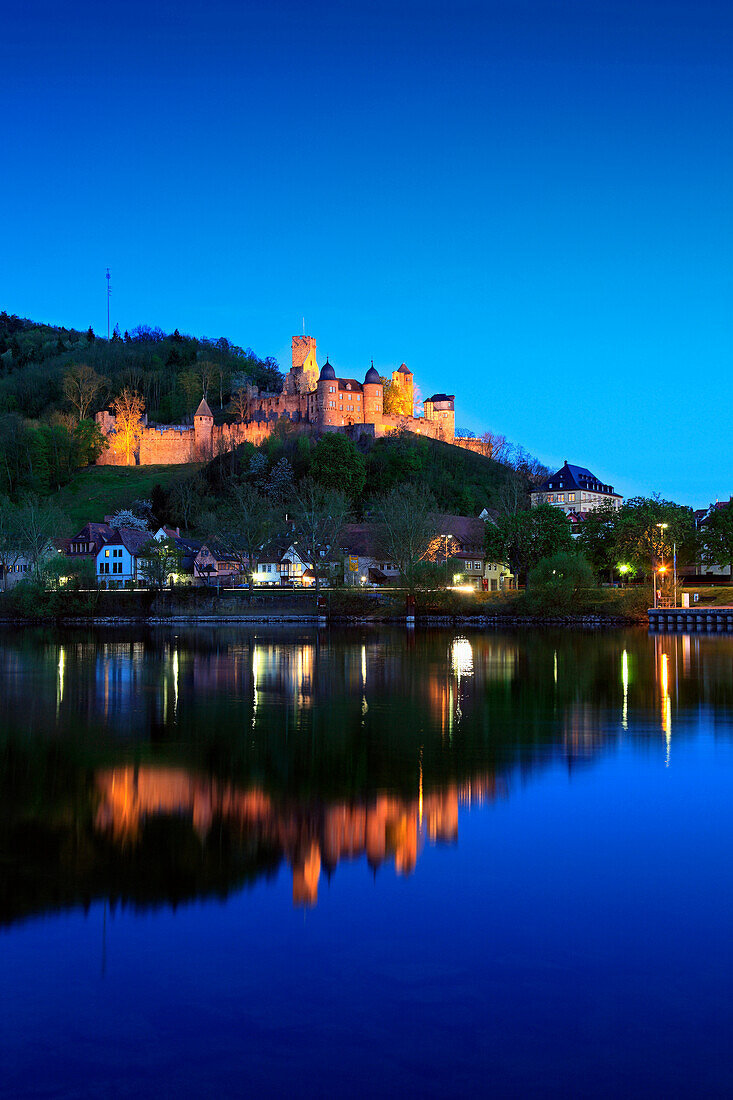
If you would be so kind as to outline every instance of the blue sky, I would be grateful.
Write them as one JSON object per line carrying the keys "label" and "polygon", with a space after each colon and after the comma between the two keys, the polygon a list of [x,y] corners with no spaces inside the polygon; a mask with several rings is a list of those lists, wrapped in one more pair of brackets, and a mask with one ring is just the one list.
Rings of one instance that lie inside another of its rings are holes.
{"label": "blue sky", "polygon": [[344,374],[409,363],[423,392],[455,391],[458,425],[502,432],[553,465],[565,459],[588,467],[625,494],[657,492],[695,506],[730,495],[733,208],[733,8],[727,3],[626,0],[474,0],[347,3],[118,2],[62,4],[29,0],[4,14],[1,42],[4,168],[0,174],[0,308],[40,320],[105,330],[105,267],[112,269],[112,318],[124,329],[143,322],[233,340],[288,364],[290,336],[306,328]]}

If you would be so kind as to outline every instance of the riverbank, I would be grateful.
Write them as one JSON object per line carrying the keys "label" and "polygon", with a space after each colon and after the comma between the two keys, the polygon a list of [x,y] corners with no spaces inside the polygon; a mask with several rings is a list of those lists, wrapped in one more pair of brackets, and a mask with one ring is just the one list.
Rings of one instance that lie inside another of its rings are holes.
{"label": "riverbank", "polygon": [[[0,596],[0,622],[17,625],[52,621],[63,625],[165,624],[286,623],[345,624],[376,623],[407,624],[406,593],[396,590],[325,590],[317,597],[313,591],[277,590],[244,591],[185,588],[160,591],[74,591],[7,593]],[[415,597],[415,623],[422,625],[450,625],[461,623],[483,626],[557,625],[600,626],[646,625],[648,598],[642,590],[618,591],[601,589],[582,594],[571,608],[557,605],[530,592],[472,593],[444,590],[417,593]]]}

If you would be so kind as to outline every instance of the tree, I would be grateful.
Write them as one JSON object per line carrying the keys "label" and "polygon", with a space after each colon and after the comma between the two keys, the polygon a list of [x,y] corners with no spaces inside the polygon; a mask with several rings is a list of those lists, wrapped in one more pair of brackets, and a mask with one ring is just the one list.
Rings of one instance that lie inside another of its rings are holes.
{"label": "tree", "polygon": [[486,524],[486,552],[489,560],[508,563],[512,572],[518,578],[525,574],[543,558],[562,551],[569,552],[574,547],[568,519],[564,512],[547,504],[542,504],[536,507],[510,514],[500,515],[497,519]]}
{"label": "tree", "polygon": [[508,457],[510,446],[506,436],[486,430],[479,438],[480,452],[484,457],[491,458],[498,462],[505,462]]}
{"label": "tree", "polygon": [[341,489],[353,500],[358,499],[362,493],[366,479],[366,462],[354,444],[346,435],[339,433],[327,433],[319,439],[313,451],[311,466],[315,479],[321,484],[330,488]]}
{"label": "tree", "polygon": [[385,377],[381,377],[383,388],[383,411],[386,415],[399,416],[412,416],[413,409],[408,407],[408,398],[400,388],[395,384],[393,380]]}
{"label": "tree", "polygon": [[717,505],[704,520],[702,527],[703,556],[705,561],[710,564],[730,563],[732,577],[733,575],[733,503],[729,502],[722,505]]}
{"label": "tree", "polygon": [[17,514],[17,509],[6,496],[0,496],[0,573],[2,577],[2,589],[6,591],[7,575],[15,566],[20,556],[20,551],[18,543]]}
{"label": "tree", "polygon": [[175,576],[181,571],[182,559],[182,554],[174,539],[166,538],[161,540],[152,539],[143,546],[138,555],[138,574],[143,583],[149,587],[160,591],[166,587],[170,579]]}
{"label": "tree", "polygon": [[375,543],[379,554],[398,567],[403,585],[412,593],[419,586],[422,564],[428,560],[433,541],[438,533],[435,501],[430,492],[423,486],[412,484],[395,487],[375,501],[372,514],[376,524]]}
{"label": "tree", "polygon": [[132,510],[128,508],[119,510],[112,515],[109,520],[110,526],[114,528],[124,527],[144,531],[148,529],[148,523]]}
{"label": "tree", "polygon": [[610,577],[619,563],[620,554],[619,547],[619,521],[620,513],[610,501],[603,501],[600,506],[585,513],[576,542],[579,551],[583,553],[598,575],[607,572]]}
{"label": "tree", "polygon": [[203,485],[200,477],[195,475],[180,479],[172,486],[168,495],[168,508],[170,513],[174,515],[176,521],[184,530],[188,530],[192,524],[201,506]]}
{"label": "tree", "polygon": [[296,540],[301,557],[312,564],[315,580],[315,591],[319,591],[321,570],[333,561],[338,550],[340,534],[349,514],[347,498],[340,490],[324,487],[308,476],[302,480],[294,496],[293,513]]}
{"label": "tree", "polygon": [[110,444],[95,421],[88,419],[82,419],[73,430],[75,454],[75,465],[79,467],[93,464]]}
{"label": "tree", "polygon": [[106,384],[105,379],[101,376],[90,366],[86,364],[80,364],[71,367],[64,377],[63,384],[63,392],[65,397],[75,410],[79,421],[88,419],[93,407],[95,400]]}
{"label": "tree", "polygon": [[529,586],[533,594],[540,598],[544,610],[570,610],[574,605],[581,591],[592,587],[594,579],[590,564],[584,556],[575,552],[564,551],[542,558],[529,572]]}
{"label": "tree", "polygon": [[232,393],[230,399],[230,410],[237,418],[240,422],[244,422],[249,418],[252,398],[252,389],[248,386],[244,386],[239,388]]}
{"label": "tree", "polygon": [[55,507],[41,502],[33,497],[27,497],[18,509],[16,516],[17,520],[16,531],[20,555],[26,559],[36,580],[40,580],[41,567],[54,550],[53,540],[60,535],[64,522],[63,517]]}
{"label": "tree", "polygon": [[252,575],[260,553],[273,536],[277,527],[278,513],[269,501],[251,484],[244,482],[231,488],[223,513],[216,518],[216,541],[234,556],[249,579],[251,596]]}
{"label": "tree", "polygon": [[274,465],[266,482],[268,496],[275,505],[285,506],[292,497],[293,491],[293,469],[287,458],[283,457]]}
{"label": "tree", "polygon": [[685,565],[694,562],[697,555],[697,536],[692,509],[656,497],[650,498],[635,497],[627,500],[619,511],[617,525],[617,547],[620,559],[633,565],[647,575],[662,562],[672,558],[673,546],[677,548],[678,559]]}
{"label": "tree", "polygon": [[126,387],[113,403],[116,420],[115,442],[119,451],[125,455],[126,464],[130,465],[134,450],[142,434],[142,419],[145,406],[143,397],[137,392]]}

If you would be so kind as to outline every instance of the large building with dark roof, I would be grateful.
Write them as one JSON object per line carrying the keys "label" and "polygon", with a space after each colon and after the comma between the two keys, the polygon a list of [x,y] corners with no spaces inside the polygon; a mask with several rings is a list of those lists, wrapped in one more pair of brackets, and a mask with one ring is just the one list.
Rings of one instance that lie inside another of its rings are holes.
{"label": "large building with dark roof", "polygon": [[608,502],[615,508],[620,508],[624,498],[613,490],[612,486],[604,483],[586,468],[572,465],[566,461],[561,469],[550,476],[531,492],[531,506],[546,503],[563,510],[567,515],[579,517],[581,522],[584,515]]}

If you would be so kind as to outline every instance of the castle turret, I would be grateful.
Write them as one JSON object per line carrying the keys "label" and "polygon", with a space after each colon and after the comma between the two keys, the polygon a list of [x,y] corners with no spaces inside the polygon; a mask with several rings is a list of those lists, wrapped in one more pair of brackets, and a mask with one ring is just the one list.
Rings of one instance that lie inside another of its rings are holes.
{"label": "castle turret", "polygon": [[335,370],[327,359],[319,375],[317,386],[317,412],[319,424],[323,426],[340,425],[341,416],[337,416],[337,385]]}
{"label": "castle turret", "polygon": [[383,383],[372,362],[371,366],[366,374],[363,386],[363,409],[364,423],[374,423],[381,419],[383,411]]}
{"label": "castle turret", "polygon": [[204,397],[194,415],[194,445],[197,456],[208,458],[212,457],[213,445],[213,430],[214,420],[213,415]]}
{"label": "castle turret", "polygon": [[404,362],[392,375],[392,382],[395,392],[398,396],[398,406],[400,414],[406,416],[412,416],[414,399],[413,388],[413,375]]}

